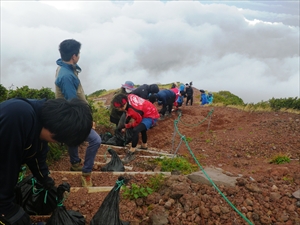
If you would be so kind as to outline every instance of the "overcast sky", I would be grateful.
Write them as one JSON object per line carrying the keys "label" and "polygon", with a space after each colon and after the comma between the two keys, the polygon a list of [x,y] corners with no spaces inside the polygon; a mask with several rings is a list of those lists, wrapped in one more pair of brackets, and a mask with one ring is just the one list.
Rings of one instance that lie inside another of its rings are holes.
{"label": "overcast sky", "polygon": [[117,89],[128,79],[136,84],[169,83],[178,81],[184,83],[193,81],[194,87],[214,92],[226,90],[242,98],[245,103],[255,103],[275,98],[300,97],[299,64],[299,1],[266,1],[127,1],[81,1],[1,1],[1,84],[8,89],[13,84],[15,88],[27,85],[32,88],[50,87],[54,92],[54,80],[57,60],[60,56],[58,50],[59,43],[66,39],[75,39],[82,43],[80,60],[77,64],[83,69],[79,75],[86,95],[101,89]]}

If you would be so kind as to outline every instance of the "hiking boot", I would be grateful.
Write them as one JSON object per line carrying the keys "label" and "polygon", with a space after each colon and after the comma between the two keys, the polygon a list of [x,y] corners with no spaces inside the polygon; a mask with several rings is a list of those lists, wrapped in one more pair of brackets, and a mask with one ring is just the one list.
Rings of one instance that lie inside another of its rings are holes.
{"label": "hiking boot", "polygon": [[147,144],[148,143],[142,143],[140,147],[140,149],[148,150],[146,149],[148,149]]}
{"label": "hiking boot", "polygon": [[124,165],[129,163],[135,159],[135,151],[128,151],[128,152],[122,161],[122,162]]}
{"label": "hiking boot", "polygon": [[91,173],[82,173],[81,179],[82,183],[82,187],[91,187],[93,186],[91,177]]}
{"label": "hiking boot", "polygon": [[82,167],[81,158],[80,161],[76,163],[72,164],[71,163],[70,171],[82,171]]}

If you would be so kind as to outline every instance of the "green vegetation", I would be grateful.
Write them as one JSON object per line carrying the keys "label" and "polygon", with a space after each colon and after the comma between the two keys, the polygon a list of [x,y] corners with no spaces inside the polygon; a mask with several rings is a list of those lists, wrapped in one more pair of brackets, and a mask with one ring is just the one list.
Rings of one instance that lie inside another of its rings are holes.
{"label": "green vegetation", "polygon": [[221,103],[227,106],[228,105],[245,105],[242,99],[237,96],[233,94],[228,91],[220,91],[216,93],[214,93],[214,103]]}
{"label": "green vegetation", "polygon": [[164,158],[160,158],[154,159],[154,163],[160,166],[161,167],[161,171],[166,172],[170,172],[175,171],[173,170],[179,171],[183,174],[189,174],[198,170],[198,169],[197,165],[194,165],[189,162],[188,161],[187,159],[183,157],[178,157],[172,158],[162,157]]}
{"label": "green vegetation", "polygon": [[272,157],[272,160],[271,158],[270,163],[279,164],[289,163],[290,161],[290,157],[286,154],[280,153]]}
{"label": "green vegetation", "polygon": [[124,199],[129,199],[131,200],[146,197],[150,194],[154,192],[153,191],[150,187],[143,187],[142,185],[138,185],[134,183],[132,183],[130,188],[129,188],[126,186],[122,186],[122,188],[124,191],[122,195]]}
{"label": "green vegetation", "polygon": [[152,176],[148,179],[146,183],[147,183],[150,188],[155,192],[161,187],[164,182],[165,179],[164,174],[157,174],[153,176]]}
{"label": "green vegetation", "polygon": [[132,200],[135,199],[147,197],[150,194],[157,191],[161,187],[164,182],[165,177],[164,176],[163,174],[155,174],[157,175],[150,176],[145,182],[145,183],[138,185],[134,183],[132,183],[130,187],[124,186],[122,186],[123,193],[122,194],[123,198]]}
{"label": "green vegetation", "polygon": [[48,165],[52,163],[54,161],[56,161],[60,159],[63,154],[67,152],[67,146],[64,145],[59,143],[48,143],[48,145],[50,149],[50,151],[48,153],[47,157],[47,161]]}

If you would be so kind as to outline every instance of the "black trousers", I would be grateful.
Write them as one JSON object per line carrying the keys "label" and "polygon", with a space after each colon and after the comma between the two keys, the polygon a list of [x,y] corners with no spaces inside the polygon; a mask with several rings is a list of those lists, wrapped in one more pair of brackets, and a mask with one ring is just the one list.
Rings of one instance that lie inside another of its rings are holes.
{"label": "black trousers", "polygon": [[191,101],[191,106],[193,103],[193,96],[187,96],[186,104],[187,106],[190,99]]}
{"label": "black trousers", "polygon": [[142,141],[143,143],[147,143],[147,130],[146,126],[142,123],[139,124],[139,125],[133,128],[132,143],[132,147],[135,148],[137,146],[139,138],[139,133],[141,133],[142,137]]}

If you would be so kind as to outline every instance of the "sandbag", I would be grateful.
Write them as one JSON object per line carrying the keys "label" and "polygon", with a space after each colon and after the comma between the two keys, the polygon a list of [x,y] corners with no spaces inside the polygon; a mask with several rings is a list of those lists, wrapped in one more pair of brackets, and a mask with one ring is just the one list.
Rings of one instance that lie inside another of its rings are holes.
{"label": "sandbag", "polygon": [[108,151],[111,156],[111,161],[101,168],[101,171],[121,171],[119,172],[125,171],[125,168],[121,160],[118,155],[114,150],[109,148],[107,151]]}
{"label": "sandbag", "polygon": [[30,174],[18,182],[14,189],[15,195],[15,203],[21,206],[25,205],[24,204],[27,200],[32,194],[32,179],[34,179],[32,174]]}
{"label": "sandbag", "polygon": [[121,221],[119,217],[119,194],[121,186],[126,184],[129,180],[124,178],[125,177],[119,176],[118,180],[112,189],[106,197],[102,203],[100,207],[96,213],[93,217],[90,223],[90,225],[127,225],[131,224],[129,222]]}
{"label": "sandbag", "polygon": [[27,199],[23,202],[23,209],[30,215],[48,215],[52,213],[56,207],[57,205],[56,203],[57,191],[56,187],[53,187],[49,190],[44,190],[43,185],[36,181],[32,180],[32,187],[31,192]]}
{"label": "sandbag", "polygon": [[72,210],[67,210],[63,204],[64,200],[65,202],[66,197],[70,191],[70,185],[67,183],[63,183],[57,187],[57,207],[52,214],[47,223],[47,225],[85,225],[85,219],[82,214],[76,211]]}
{"label": "sandbag", "polygon": [[105,144],[106,144],[106,143],[109,139],[113,137],[113,135],[109,132],[107,132],[103,134],[100,134],[101,140],[102,143]]}

